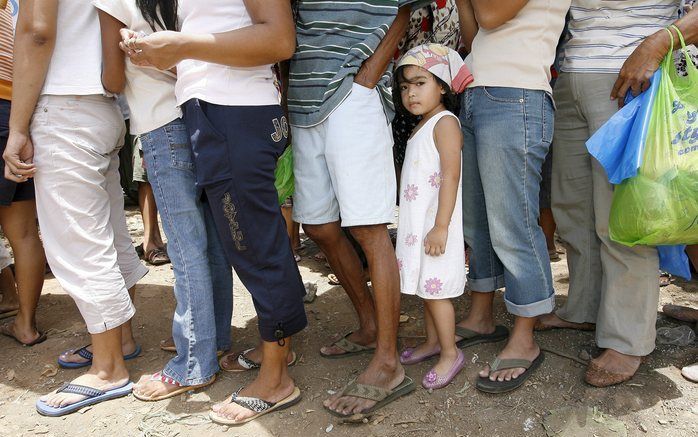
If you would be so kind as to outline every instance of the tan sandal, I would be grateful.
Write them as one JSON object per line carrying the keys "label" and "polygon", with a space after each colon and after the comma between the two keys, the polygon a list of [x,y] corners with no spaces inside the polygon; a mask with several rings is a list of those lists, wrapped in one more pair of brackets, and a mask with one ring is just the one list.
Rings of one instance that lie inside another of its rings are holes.
{"label": "tan sandal", "polygon": [[234,403],[256,413],[252,416],[240,421],[233,420],[213,411],[209,411],[209,417],[213,422],[224,425],[232,426],[245,424],[273,411],[280,410],[290,407],[298,403],[301,399],[301,391],[295,386],[293,392],[287,397],[280,401],[275,403],[266,401],[258,398],[238,396],[242,388],[231,395],[230,403]]}
{"label": "tan sandal", "polygon": [[165,375],[161,372],[158,372],[150,376],[150,381],[159,381],[169,385],[178,387],[177,389],[164,395],[154,396],[147,396],[139,394],[134,390],[132,393],[134,397],[142,401],[153,402],[168,399],[179,395],[186,392],[196,390],[210,385],[214,383],[216,379],[215,373],[210,380],[204,383],[196,385],[182,385],[173,379]]}

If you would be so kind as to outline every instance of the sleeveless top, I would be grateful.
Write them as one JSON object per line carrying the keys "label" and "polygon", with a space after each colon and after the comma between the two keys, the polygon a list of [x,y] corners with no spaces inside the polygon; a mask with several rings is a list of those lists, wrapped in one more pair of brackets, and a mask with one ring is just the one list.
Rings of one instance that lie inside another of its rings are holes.
{"label": "sleeveless top", "polygon": [[426,299],[444,299],[460,296],[464,291],[466,281],[464,241],[462,223],[462,190],[459,183],[455,205],[448,229],[448,236],[445,253],[436,257],[424,254],[424,239],[434,225],[438,208],[439,191],[442,179],[441,172],[440,157],[435,144],[433,132],[438,121],[445,116],[456,117],[450,111],[442,111],[431,118],[408,140],[406,154],[401,175],[399,222],[396,249],[400,274],[401,292],[405,294],[416,295]]}

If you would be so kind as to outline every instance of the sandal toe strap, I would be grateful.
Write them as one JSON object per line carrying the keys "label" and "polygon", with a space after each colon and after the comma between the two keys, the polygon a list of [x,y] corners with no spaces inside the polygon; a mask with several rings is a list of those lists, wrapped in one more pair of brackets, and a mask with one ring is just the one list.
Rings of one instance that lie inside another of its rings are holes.
{"label": "sandal toe strap", "polygon": [[87,345],[87,346],[82,347],[74,352],[74,353],[83,358],[87,360],[92,360],[93,358],[93,353],[86,349],[91,345]]}
{"label": "sandal toe strap", "polygon": [[242,387],[235,392],[231,396],[230,402],[241,406],[257,413],[262,413],[268,410],[273,408],[276,404],[271,402],[265,401],[261,399],[252,397],[238,396],[244,387]]}
{"label": "sandal toe strap", "polygon": [[377,402],[379,402],[391,395],[392,391],[379,387],[359,383],[355,382],[351,382],[343,389],[342,394],[344,396],[348,396],[370,400]]}
{"label": "sandal toe strap", "polygon": [[352,342],[347,339],[348,335],[338,340],[333,345],[347,352],[358,352],[370,349],[369,347],[363,346],[356,343]]}
{"label": "sandal toe strap", "polygon": [[69,383],[65,383],[55,392],[60,393],[65,393],[81,395],[86,397],[91,398],[97,397],[106,394],[103,390],[96,389],[94,388],[76,384]]}
{"label": "sandal toe strap", "polygon": [[260,364],[253,361],[246,356],[246,354],[250,352],[252,349],[248,349],[239,354],[237,358],[237,361],[240,366],[247,370],[250,370],[260,368]]}
{"label": "sandal toe strap", "polygon": [[504,359],[496,358],[490,367],[490,372],[501,370],[520,368],[528,369],[532,363],[530,360],[522,359]]}

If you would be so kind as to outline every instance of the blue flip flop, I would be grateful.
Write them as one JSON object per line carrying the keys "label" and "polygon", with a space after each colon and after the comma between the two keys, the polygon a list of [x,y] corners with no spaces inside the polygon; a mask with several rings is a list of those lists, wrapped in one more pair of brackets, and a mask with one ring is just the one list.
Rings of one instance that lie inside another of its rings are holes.
{"label": "blue flip flop", "polygon": [[[88,345],[74,351],[70,352],[76,354],[89,361],[78,363],[64,361],[59,357],[57,361],[60,366],[64,368],[71,369],[75,369],[90,366],[92,363],[93,353],[86,349],[91,345]],[[124,360],[130,360],[135,358],[140,355],[142,350],[140,345],[136,345],[136,349],[130,354],[124,355]]]}
{"label": "blue flip flop", "polygon": [[63,407],[53,407],[48,405],[39,398],[36,403],[36,409],[42,415],[52,417],[57,417],[69,414],[77,411],[81,408],[128,395],[132,392],[133,382],[129,381],[122,386],[106,391],[76,384],[66,383],[56,391],[58,392],[76,394],[86,396],[86,399]]}

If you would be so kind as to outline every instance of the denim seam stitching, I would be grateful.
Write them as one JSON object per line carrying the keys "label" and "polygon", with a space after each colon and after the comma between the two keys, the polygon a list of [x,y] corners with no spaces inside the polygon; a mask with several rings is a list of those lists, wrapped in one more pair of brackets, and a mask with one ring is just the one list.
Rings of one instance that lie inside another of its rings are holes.
{"label": "denim seam stitching", "polygon": [[[528,232],[529,242],[536,258],[538,266],[538,273],[541,274],[542,283],[548,291],[549,289],[545,276],[543,273],[543,265],[536,249],[535,243],[529,216],[529,201],[527,189],[527,185],[526,172],[527,174],[529,156],[528,154],[529,146],[528,142],[530,138],[529,131],[529,123],[527,111],[526,97],[528,92],[524,91],[524,100],[523,104],[524,122],[525,127],[524,132],[525,137],[523,182],[524,188],[524,205],[526,221],[526,225]],[[543,122],[542,124],[544,125],[545,114],[542,114]],[[541,141],[542,137],[543,132],[541,132]]]}
{"label": "denim seam stitching", "polygon": [[[192,354],[191,335],[188,335],[187,372],[185,383],[188,379],[188,376],[193,373],[194,361],[192,358]],[[174,225],[168,208],[167,202],[166,201],[161,209],[161,216],[166,219],[171,228],[174,229]],[[192,320],[191,292],[187,291],[187,303],[189,310],[189,314],[187,322],[187,330],[191,330]],[[175,233],[172,238],[175,248],[179,252],[181,252],[181,242],[178,235]],[[187,283],[187,289],[189,290],[190,281],[188,272],[187,271],[186,263],[183,263],[182,269]],[[158,181],[158,172],[157,167],[155,164],[151,169],[155,181]],[[154,151],[154,147],[151,143],[153,141],[149,141],[149,149],[152,153],[153,160],[157,159]],[[157,183],[157,188],[164,200],[164,192],[160,183]],[[175,286],[177,286],[177,281],[175,281]],[[169,143],[169,135],[168,137],[168,145]]]}

